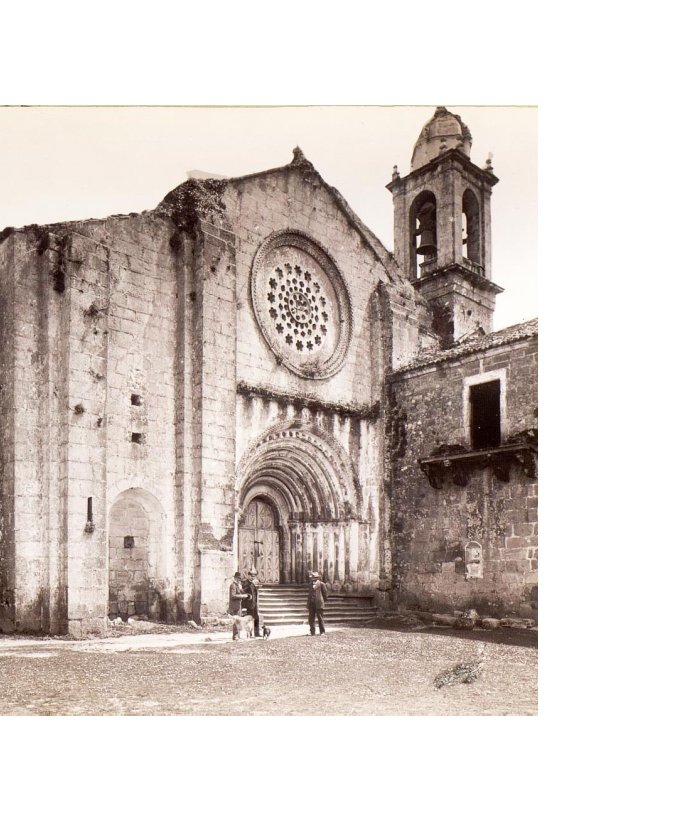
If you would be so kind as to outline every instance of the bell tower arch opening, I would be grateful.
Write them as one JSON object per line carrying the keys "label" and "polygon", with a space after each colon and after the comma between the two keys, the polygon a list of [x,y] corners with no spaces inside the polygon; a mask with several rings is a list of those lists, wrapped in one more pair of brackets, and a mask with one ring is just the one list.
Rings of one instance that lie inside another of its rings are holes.
{"label": "bell tower arch opening", "polygon": [[462,199],[462,237],[463,257],[476,264],[482,267],[480,216],[480,210],[478,200],[475,195],[470,189],[465,189]]}
{"label": "bell tower arch opening", "polygon": [[425,272],[425,268],[433,267],[437,257],[437,220],[436,197],[431,191],[426,190],[419,194],[414,200],[410,210],[410,235],[411,251],[410,256],[412,265],[411,274],[413,280],[418,280]]}
{"label": "bell tower arch opening", "polygon": [[394,243],[397,262],[428,305],[432,328],[438,336],[442,349],[449,349],[459,341],[476,332],[491,333],[496,296],[503,290],[492,281],[491,260],[491,191],[498,182],[489,157],[482,169],[471,160],[472,139],[469,129],[459,116],[439,106],[421,132],[414,149],[410,173],[402,177],[396,169],[387,187],[394,197]]}
{"label": "bell tower arch opening", "polygon": [[[257,441],[241,459],[236,475],[237,519],[237,537],[240,571],[247,570],[255,561],[260,575],[262,565],[265,576],[262,583],[305,584],[309,571],[317,571],[334,590],[347,585],[358,586],[358,570],[369,562],[363,551],[367,550],[366,524],[363,520],[361,492],[351,460],[339,443],[324,432],[305,422],[294,421],[275,427]],[[274,564],[275,554],[279,560],[278,571]]]}

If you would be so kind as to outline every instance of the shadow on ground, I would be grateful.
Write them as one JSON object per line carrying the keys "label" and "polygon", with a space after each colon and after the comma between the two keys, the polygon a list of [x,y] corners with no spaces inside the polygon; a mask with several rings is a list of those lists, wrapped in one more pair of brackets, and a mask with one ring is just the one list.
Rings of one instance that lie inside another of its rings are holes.
{"label": "shadow on ground", "polygon": [[385,619],[378,619],[359,625],[354,624],[353,628],[377,629],[407,633],[422,633],[453,636],[473,641],[479,641],[488,643],[538,648],[538,632],[530,629],[512,628],[501,628],[494,630],[484,630],[479,628],[472,630],[461,630],[451,627],[436,625],[428,625],[412,626],[408,623]]}

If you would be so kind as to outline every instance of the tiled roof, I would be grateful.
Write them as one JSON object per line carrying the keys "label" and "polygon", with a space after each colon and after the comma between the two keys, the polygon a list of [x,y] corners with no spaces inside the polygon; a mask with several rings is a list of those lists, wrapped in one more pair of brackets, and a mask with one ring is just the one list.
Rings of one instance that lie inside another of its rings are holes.
{"label": "tiled roof", "polygon": [[484,336],[473,336],[465,341],[457,344],[450,349],[429,351],[422,353],[414,360],[395,372],[396,374],[409,371],[417,368],[460,358],[468,354],[491,349],[538,336],[538,319],[534,319],[499,330]]}

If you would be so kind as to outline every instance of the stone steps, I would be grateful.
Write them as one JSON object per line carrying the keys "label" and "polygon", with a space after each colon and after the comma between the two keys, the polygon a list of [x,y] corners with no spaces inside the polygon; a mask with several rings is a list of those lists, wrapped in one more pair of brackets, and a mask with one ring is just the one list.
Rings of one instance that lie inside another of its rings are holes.
{"label": "stone steps", "polygon": [[[306,604],[308,591],[305,586],[276,585],[260,587],[259,595],[259,609],[267,625],[296,625],[306,623],[309,617]],[[377,609],[374,605],[372,596],[364,595],[340,595],[334,594],[327,600],[323,618],[327,624],[346,623],[358,623],[367,621],[377,616]]]}

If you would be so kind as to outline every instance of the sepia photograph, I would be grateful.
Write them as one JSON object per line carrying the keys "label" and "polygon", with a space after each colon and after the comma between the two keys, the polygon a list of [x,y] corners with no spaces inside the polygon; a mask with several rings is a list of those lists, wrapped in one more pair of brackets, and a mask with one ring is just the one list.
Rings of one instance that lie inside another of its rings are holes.
{"label": "sepia photograph", "polygon": [[538,466],[537,107],[445,105],[432,106],[6,106],[0,110],[0,716],[534,716],[538,715]]}

